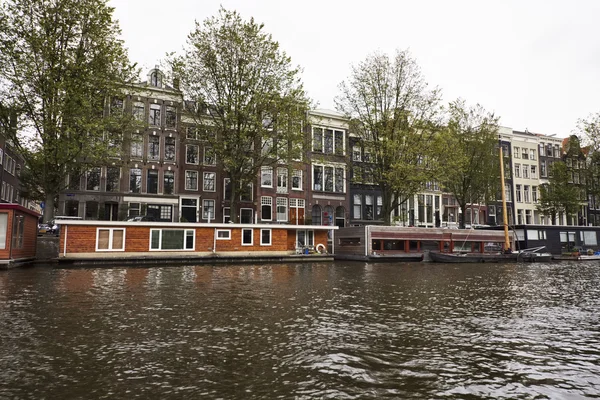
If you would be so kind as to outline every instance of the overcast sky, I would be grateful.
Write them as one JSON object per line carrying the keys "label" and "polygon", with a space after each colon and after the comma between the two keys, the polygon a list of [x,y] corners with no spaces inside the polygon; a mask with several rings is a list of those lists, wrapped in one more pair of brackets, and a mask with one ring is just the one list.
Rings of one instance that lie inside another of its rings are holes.
{"label": "overcast sky", "polygon": [[338,83],[348,78],[350,65],[355,64],[376,50],[391,54],[397,49],[409,49],[421,67],[428,84],[442,88],[445,102],[461,97],[471,103],[479,103],[501,117],[500,124],[514,129],[565,137],[574,130],[577,120],[600,110],[600,36],[599,31],[600,1],[591,0],[553,1],[531,0],[509,1],[443,1],[350,1],[308,0],[295,2],[271,0],[110,0],[120,24],[130,58],[146,71],[160,61],[167,52],[181,51],[196,20],[201,21],[217,13],[220,6],[239,11],[244,18],[252,18],[265,24],[265,28],[291,57],[293,62],[303,68],[303,80],[309,96],[322,108],[334,109],[334,98],[338,93]]}

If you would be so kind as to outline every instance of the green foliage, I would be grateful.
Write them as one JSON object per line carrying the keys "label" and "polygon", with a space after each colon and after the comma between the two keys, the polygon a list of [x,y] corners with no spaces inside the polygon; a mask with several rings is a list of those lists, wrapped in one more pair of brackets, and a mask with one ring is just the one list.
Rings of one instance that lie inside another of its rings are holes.
{"label": "green foliage", "polygon": [[[106,0],[6,0],[0,10],[0,97],[5,108],[14,110],[18,116],[18,125],[11,139],[25,157],[29,176],[24,179],[24,191],[33,195],[37,193],[46,199],[45,220],[52,218],[54,197],[63,188],[66,174],[78,174],[86,170],[85,166],[102,162],[118,148],[119,134],[123,124],[123,115],[104,116],[106,100],[118,95],[134,74],[122,42],[118,37],[120,31],[116,22],[112,20],[113,9],[107,6]],[[117,144],[112,148],[108,143]]]}
{"label": "green foliage", "polygon": [[543,215],[551,217],[553,223],[558,215],[563,214],[567,216],[577,215],[580,205],[580,191],[577,186],[569,182],[571,179],[571,172],[563,161],[558,161],[553,163],[550,169],[550,174],[549,183],[540,186],[540,195],[539,204],[536,206],[539,212]]}
{"label": "green foliage", "polygon": [[349,80],[340,84],[341,93],[336,99],[337,109],[351,119],[351,132],[359,136],[363,146],[373,157],[373,181],[382,191],[384,221],[387,226],[391,224],[391,212],[409,197],[424,189],[427,182],[435,179],[441,168],[439,158],[444,150],[440,135],[442,112],[440,92],[437,88],[430,90],[422,75],[419,67],[408,51],[397,51],[393,57],[377,53],[371,55],[352,68]]}
{"label": "green foliage", "polygon": [[271,166],[301,157],[303,137],[302,126],[310,105],[299,77],[300,69],[291,65],[291,60],[260,24],[251,19],[244,21],[237,12],[221,8],[218,15],[196,24],[196,28],[189,35],[185,54],[181,57],[173,57],[170,61],[174,76],[179,79],[185,98],[194,100],[195,108],[190,110],[192,119],[188,122],[201,126],[201,137],[214,151],[217,159],[231,179],[231,217],[233,222],[237,222],[237,203],[240,189],[255,182],[262,166]]}
{"label": "green foliage", "polygon": [[[498,118],[492,113],[488,112],[481,106],[467,107],[464,101],[459,99],[449,104],[449,112],[450,118],[444,136],[447,151],[443,153],[443,163],[446,167],[443,175],[442,184],[445,189],[454,195],[460,207],[465,211],[467,204],[485,203],[494,200],[501,187],[500,170],[498,148]],[[460,227],[464,229],[464,212],[460,220]]]}

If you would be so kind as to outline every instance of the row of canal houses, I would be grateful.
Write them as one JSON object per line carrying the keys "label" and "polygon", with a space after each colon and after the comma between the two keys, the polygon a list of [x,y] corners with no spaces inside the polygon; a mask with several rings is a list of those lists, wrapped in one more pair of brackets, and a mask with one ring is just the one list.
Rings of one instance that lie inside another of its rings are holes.
{"label": "row of canal houses", "polygon": [[[111,109],[120,108],[140,121],[140,128],[132,132],[129,140],[124,141],[123,157],[106,166],[94,168],[84,176],[68,181],[68,187],[59,197],[58,214],[93,220],[117,221],[140,215],[147,215],[164,222],[229,222],[228,179],[221,170],[210,149],[199,140],[194,129],[186,124],[184,109],[186,105],[176,85],[169,86],[160,70],[156,68],[148,72],[147,81],[139,83],[127,97],[113,101]],[[310,110],[305,131],[311,144],[298,168],[290,169],[286,166],[263,168],[255,183],[240,197],[239,222],[244,223],[353,226],[381,224],[383,220],[380,193],[374,185],[356,178],[369,176],[358,172],[372,161],[356,137],[348,129],[348,120],[334,110]],[[541,216],[535,207],[539,194],[539,186],[547,181],[549,168],[553,162],[563,159],[564,139],[501,128],[498,135],[512,166],[505,179],[509,221],[513,224],[551,224],[548,218]],[[472,205],[461,211],[451,195],[444,193],[437,183],[431,182],[423,192],[409,199],[393,213],[397,224],[403,226],[433,227],[456,226],[460,213],[464,213],[468,224],[495,225],[502,221],[500,204]],[[600,224],[600,219],[582,202],[581,213],[571,221],[556,221],[565,224]],[[583,168],[583,161],[578,159],[574,165]]]}

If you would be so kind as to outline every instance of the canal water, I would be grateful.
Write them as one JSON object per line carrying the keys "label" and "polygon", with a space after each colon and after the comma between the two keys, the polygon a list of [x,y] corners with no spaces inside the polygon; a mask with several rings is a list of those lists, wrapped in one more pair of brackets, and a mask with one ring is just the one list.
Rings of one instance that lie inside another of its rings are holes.
{"label": "canal water", "polygon": [[196,399],[569,399],[600,398],[600,262],[502,265],[372,264],[346,262],[322,264],[186,266],[147,268],[104,268],[62,269],[46,267],[0,271],[0,399]]}

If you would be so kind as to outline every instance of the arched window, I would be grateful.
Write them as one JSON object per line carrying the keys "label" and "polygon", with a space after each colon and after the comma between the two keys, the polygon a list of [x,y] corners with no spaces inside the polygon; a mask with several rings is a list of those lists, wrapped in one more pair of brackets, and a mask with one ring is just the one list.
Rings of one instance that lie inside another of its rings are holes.
{"label": "arched window", "polygon": [[335,225],[341,228],[345,227],[345,211],[344,207],[339,206],[336,208],[335,221]]}
{"label": "arched window", "polygon": [[161,86],[161,77],[159,72],[158,71],[154,71],[151,75],[150,82],[152,86],[159,87]]}
{"label": "arched window", "polygon": [[318,205],[314,205],[312,208],[312,224],[315,225],[321,225],[321,207]]}

